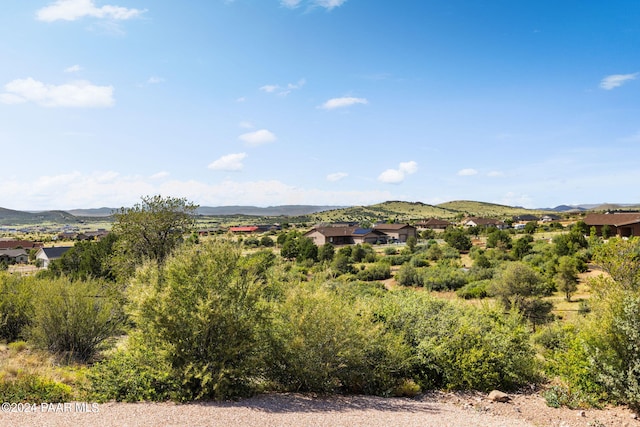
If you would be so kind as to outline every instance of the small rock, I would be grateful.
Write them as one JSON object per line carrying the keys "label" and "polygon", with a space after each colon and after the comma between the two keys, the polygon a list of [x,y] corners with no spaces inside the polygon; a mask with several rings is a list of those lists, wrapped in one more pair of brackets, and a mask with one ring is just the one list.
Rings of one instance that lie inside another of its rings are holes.
{"label": "small rock", "polygon": [[586,417],[586,412],[583,410],[579,411],[578,410],[577,416],[580,417]]}
{"label": "small rock", "polygon": [[511,399],[507,394],[498,390],[494,390],[489,393],[488,399],[492,401],[497,402],[501,402],[506,403],[504,402],[509,402]]}
{"label": "small rock", "polygon": [[638,414],[636,413],[632,413],[631,416],[631,418],[635,420],[636,419],[638,419]]}

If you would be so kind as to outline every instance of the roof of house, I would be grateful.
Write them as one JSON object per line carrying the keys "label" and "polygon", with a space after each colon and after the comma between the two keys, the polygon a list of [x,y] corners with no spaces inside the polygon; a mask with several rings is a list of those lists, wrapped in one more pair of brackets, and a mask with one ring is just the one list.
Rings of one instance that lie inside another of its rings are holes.
{"label": "roof of house", "polygon": [[0,249],[14,249],[19,247],[28,249],[33,248],[38,248],[43,247],[41,243],[23,240],[0,240]]}
{"label": "roof of house", "polygon": [[397,224],[395,223],[391,224],[385,223],[375,224],[374,229],[381,230],[388,230],[393,231],[400,230],[404,228],[414,228],[414,227],[408,224]]}
{"label": "roof of house", "polygon": [[452,225],[452,223],[448,221],[440,219],[434,218],[429,218],[428,220],[424,220],[419,222],[420,223],[416,223],[416,225],[423,226],[447,226]]}
{"label": "roof of house", "polygon": [[257,226],[238,226],[234,227],[229,227],[229,231],[234,232],[254,232],[258,230],[260,228]]}
{"label": "roof of house", "polygon": [[624,213],[602,214],[588,214],[584,217],[584,221],[586,225],[592,226],[597,225],[606,225],[621,226],[628,225],[640,222],[640,213],[636,212],[637,213]]}
{"label": "roof of house", "polygon": [[45,254],[48,259],[56,259],[61,257],[64,253],[70,249],[72,248],[70,247],[65,247],[59,246],[61,247],[56,247],[40,248],[40,252],[41,251]]}
{"label": "roof of house", "polygon": [[494,225],[504,225],[504,222],[497,220],[489,218],[470,217],[464,220],[465,225],[466,223],[472,222],[477,225],[479,226]]}
{"label": "roof of house", "polygon": [[4,256],[8,256],[10,258],[15,258],[19,256],[26,256],[27,254],[25,250],[23,249],[0,249],[0,257],[4,255]]}
{"label": "roof of house", "polygon": [[327,237],[352,236],[363,236],[372,233],[378,235],[384,235],[381,231],[371,229],[367,229],[356,227],[346,227],[341,226],[337,227],[319,227],[315,228],[304,234],[306,235],[310,234],[316,231]]}

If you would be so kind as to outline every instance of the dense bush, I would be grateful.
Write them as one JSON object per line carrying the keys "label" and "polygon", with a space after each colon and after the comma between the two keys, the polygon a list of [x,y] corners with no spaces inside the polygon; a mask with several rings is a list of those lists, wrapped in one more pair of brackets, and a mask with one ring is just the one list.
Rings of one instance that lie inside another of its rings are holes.
{"label": "dense bush", "polygon": [[32,280],[0,272],[0,339],[9,341],[13,341],[23,336],[26,328],[30,323],[33,315],[33,304],[32,300],[33,294]]}
{"label": "dense bush", "polygon": [[494,388],[511,389],[536,381],[538,373],[534,350],[529,343],[528,330],[521,317],[514,313],[508,314],[492,310],[460,306],[444,301],[434,299],[425,294],[404,292],[392,294],[386,301],[382,314],[389,327],[402,332],[414,351],[413,378],[424,388],[442,387],[449,389],[466,389],[489,390]]}
{"label": "dense bush", "polygon": [[452,264],[441,263],[435,266],[423,269],[422,270],[420,281],[424,287],[434,291],[447,291],[459,289],[467,283],[467,275],[459,266]]}
{"label": "dense bush", "polygon": [[488,280],[480,280],[478,281],[470,282],[457,290],[456,293],[457,296],[464,299],[480,299],[485,298],[489,295],[487,289],[489,285],[490,281]]}
{"label": "dense bush", "polygon": [[29,332],[29,338],[35,345],[80,361],[88,361],[102,348],[106,341],[120,331],[125,318],[114,284],[95,280],[72,281],[65,277],[52,280],[40,280],[34,284],[34,313]]}
{"label": "dense bush", "polygon": [[376,263],[357,273],[357,279],[364,281],[370,281],[385,280],[391,278],[391,273],[389,264],[385,263]]}
{"label": "dense bush", "polygon": [[261,375],[261,357],[265,349],[264,330],[266,323],[266,312],[260,305],[263,282],[253,270],[242,265],[240,250],[234,243],[212,241],[193,247],[186,247],[168,259],[160,270],[151,266],[138,272],[129,290],[132,302],[131,313],[139,332],[138,345],[161,354],[171,376],[178,386],[176,400],[188,400],[210,398],[223,399],[252,393],[254,380]]}
{"label": "dense bush", "polygon": [[375,324],[369,308],[322,287],[296,287],[291,289],[287,301],[274,307],[274,321],[273,330],[275,341],[267,375],[285,390],[298,391],[366,393],[389,395],[401,383],[407,370],[410,357],[409,349],[398,334],[388,333],[381,324]]}

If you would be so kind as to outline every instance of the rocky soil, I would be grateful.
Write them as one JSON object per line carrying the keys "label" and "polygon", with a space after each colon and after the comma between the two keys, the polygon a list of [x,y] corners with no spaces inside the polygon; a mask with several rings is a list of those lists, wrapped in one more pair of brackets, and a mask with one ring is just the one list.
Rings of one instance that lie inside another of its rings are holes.
{"label": "rocky soil", "polygon": [[495,402],[489,399],[487,394],[475,393],[451,393],[433,392],[414,398],[383,398],[368,396],[343,396],[321,397],[297,394],[267,394],[235,402],[212,402],[187,404],[161,403],[142,403],[132,404],[111,402],[102,404],[38,405],[26,413],[24,406],[21,412],[0,412],[0,426],[160,426],[164,427],[181,426],[398,426],[408,427],[415,426],[451,427],[458,426],[526,427],[530,426],[561,427],[632,427],[640,425],[634,414],[626,408],[618,407],[601,410],[592,409],[578,410],[549,408],[538,394],[509,394],[509,402]]}

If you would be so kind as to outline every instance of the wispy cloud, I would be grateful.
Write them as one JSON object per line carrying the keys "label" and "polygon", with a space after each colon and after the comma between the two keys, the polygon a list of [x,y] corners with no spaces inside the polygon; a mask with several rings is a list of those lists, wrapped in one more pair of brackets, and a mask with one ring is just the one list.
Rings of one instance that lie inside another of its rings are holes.
{"label": "wispy cloud", "polygon": [[338,173],[332,173],[328,175],[327,175],[326,179],[331,182],[336,182],[341,180],[347,177],[348,175],[348,173],[340,172],[336,172]]}
{"label": "wispy cloud", "polygon": [[301,78],[298,82],[294,83],[289,83],[285,86],[275,85],[271,85],[271,84],[260,87],[260,90],[267,93],[276,93],[277,95],[284,96],[288,95],[291,91],[300,89],[306,84],[306,80]]}
{"label": "wispy cloud", "polygon": [[58,0],[53,3],[40,9],[36,13],[36,18],[41,21],[47,22],[51,22],[59,20],[74,21],[86,17],[92,17],[101,19],[126,20],[138,17],[147,10],[136,9],[110,5],[105,5],[101,7],[97,7],[92,0]]}
{"label": "wispy cloud", "polygon": [[357,104],[368,104],[368,100],[366,98],[346,97],[342,97],[340,98],[334,98],[330,99],[321,105],[319,108],[330,110],[339,108],[343,108]]}
{"label": "wispy cloud", "polygon": [[150,176],[150,179],[155,180],[162,179],[167,177],[170,175],[169,172],[163,171],[161,171]]}
{"label": "wispy cloud", "polygon": [[166,81],[164,78],[156,76],[152,76],[147,80],[147,84],[157,84],[162,83]]}
{"label": "wispy cloud", "polygon": [[208,169],[223,171],[239,171],[243,169],[243,165],[242,161],[247,157],[247,153],[236,153],[232,154],[225,155],[214,161],[208,165]]}
{"label": "wispy cloud", "polygon": [[478,174],[478,171],[475,169],[471,168],[468,168],[460,170],[457,173],[457,175],[462,176],[473,176]]}
{"label": "wispy cloud", "polygon": [[617,74],[606,76],[600,83],[600,88],[607,90],[611,90],[620,86],[621,86],[629,81],[636,79],[640,73],[636,72],[637,73],[625,74]]}
{"label": "wispy cloud", "polygon": [[78,107],[82,108],[101,107],[110,107],[114,105],[115,101],[112,94],[114,90],[112,86],[98,86],[86,81],[79,81],[58,85],[46,84],[31,78],[17,79],[5,84],[4,88],[5,92],[0,94],[0,102],[7,104],[16,104],[30,102],[46,107]]}
{"label": "wispy cloud", "polygon": [[[344,4],[348,0],[309,0],[305,2],[309,8],[316,7],[321,7],[326,9],[331,10]],[[302,0],[280,0],[280,4],[285,7],[290,8],[296,8],[300,6],[304,3]]]}
{"label": "wispy cloud", "polygon": [[503,177],[504,175],[504,173],[500,171],[491,171],[487,173],[487,176],[492,177]]}
{"label": "wispy cloud", "polygon": [[239,136],[239,139],[243,141],[247,144],[251,146],[256,146],[276,141],[277,140],[276,135],[269,131],[270,130],[262,129],[256,131],[243,134]]}
{"label": "wispy cloud", "polygon": [[12,200],[11,209],[37,210],[48,209],[69,209],[79,207],[107,206],[111,207],[130,206],[138,202],[141,195],[150,194],[159,194],[176,197],[184,197],[203,206],[217,206],[249,204],[259,206],[302,204],[347,205],[366,205],[392,199],[392,194],[387,191],[354,191],[348,190],[328,191],[315,188],[306,188],[276,180],[263,180],[240,182],[227,179],[219,182],[209,183],[194,180],[156,179],[139,175],[125,175],[112,171],[85,174],[77,171],[48,176],[14,177],[6,177],[0,187],[0,200]]}
{"label": "wispy cloud", "polygon": [[413,161],[399,163],[398,169],[388,169],[381,173],[378,177],[378,179],[380,182],[392,184],[398,184],[404,181],[407,175],[413,174],[418,171],[418,166],[417,162]]}
{"label": "wispy cloud", "polygon": [[67,73],[73,73],[78,72],[82,70],[82,68],[81,66],[76,64],[65,69],[64,72]]}

